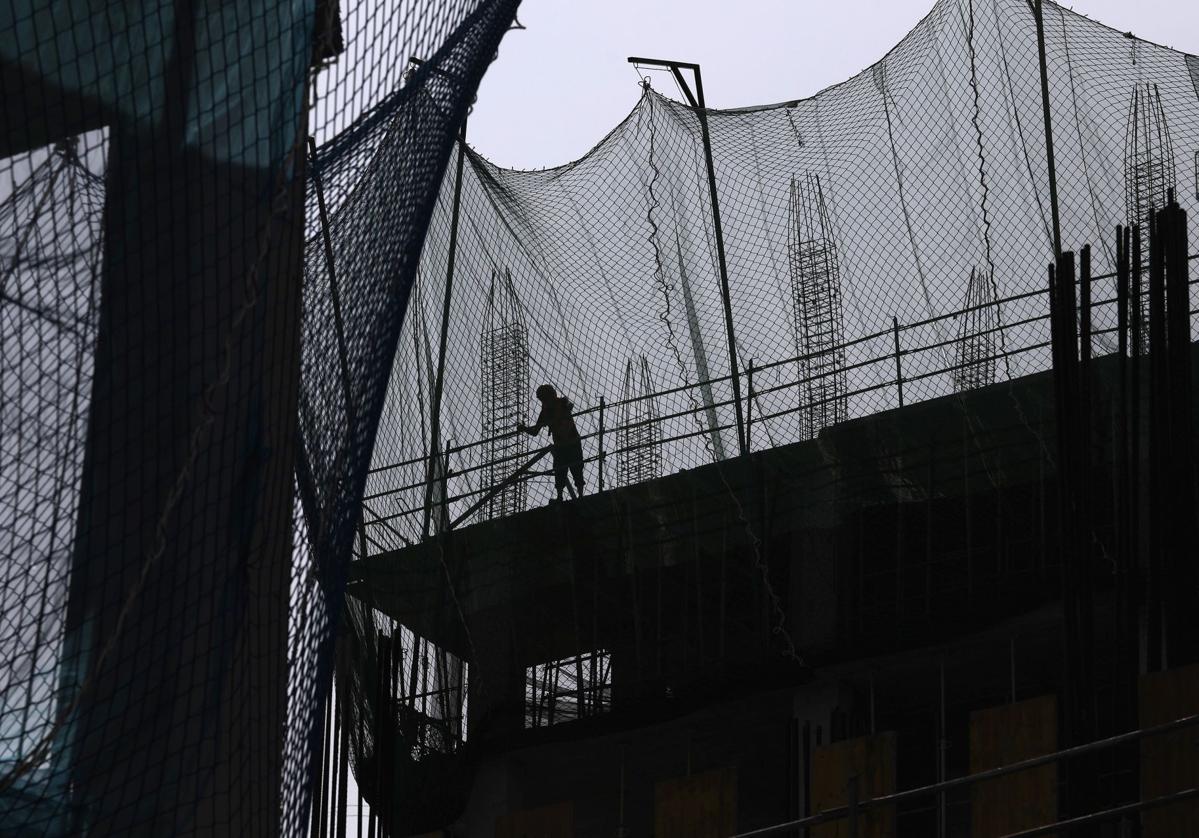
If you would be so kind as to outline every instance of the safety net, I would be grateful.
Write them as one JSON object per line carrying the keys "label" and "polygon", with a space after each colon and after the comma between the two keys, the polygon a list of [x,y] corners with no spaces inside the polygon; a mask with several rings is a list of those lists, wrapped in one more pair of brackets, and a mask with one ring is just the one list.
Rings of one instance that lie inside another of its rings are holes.
{"label": "safety net", "polygon": [[[451,166],[441,187],[391,380],[363,508],[370,551],[396,549],[424,538],[440,522],[486,520],[543,504],[552,492],[552,479],[507,480],[540,445],[512,431],[538,413],[533,389],[548,382],[573,401],[594,488],[603,459],[605,486],[634,483],[739,454],[747,418],[754,450],[810,438],[836,422],[1049,368],[1045,266],[1055,253],[1043,114],[1051,113],[1061,247],[1095,246],[1093,273],[1103,277],[1097,346],[1113,351],[1116,224],[1139,224],[1147,233],[1150,207],[1164,207],[1171,191],[1184,209],[1194,210],[1199,139],[1199,59],[1131,37],[1051,3],[1044,14],[1048,101],[1042,99],[1035,20],[1024,0],[941,1],[889,54],[861,74],[805,100],[707,113],[716,201],[709,187],[701,126],[696,110],[652,85],[675,87],[669,73],[650,73],[633,111],[583,159],[539,172],[502,169],[468,148],[459,179]],[[376,225],[356,248],[387,239]]]}
{"label": "safety net", "polygon": [[[791,628],[824,611],[840,584],[858,590],[850,637],[885,637],[916,621],[988,614],[996,598],[1027,605],[1028,584],[1050,598],[1057,568],[1045,498],[1053,493],[1053,404],[1043,373],[1052,367],[1046,267],[1054,258],[1056,227],[1065,251],[1091,244],[1092,350],[1097,357],[1117,352],[1117,225],[1139,225],[1147,242],[1150,214],[1173,198],[1193,214],[1199,131],[1199,59],[1125,34],[1049,2],[1044,9],[1045,86],[1043,92],[1035,16],[1025,0],[942,0],[890,53],[855,77],[804,100],[700,113],[689,68],[682,66],[683,90],[648,62],[632,112],[579,161],[539,171],[502,169],[461,141],[441,183],[390,379],[365,489],[350,586],[348,727],[357,778],[386,829],[493,828],[470,820],[473,769],[495,749],[549,740],[528,735],[558,723],[627,712],[654,719],[685,712],[676,697],[718,694],[758,672],[790,671],[824,641]],[[327,190],[330,256],[310,240],[306,270],[357,276],[393,234],[374,209],[374,173],[393,164],[382,154],[364,164],[361,192]],[[547,438],[521,434],[541,410],[534,391],[546,383],[571,402],[584,453],[584,499],[542,511],[557,495]],[[743,454],[800,498],[766,501]],[[812,564],[803,570],[770,562],[782,543],[807,545]],[[949,499],[986,490],[961,535]],[[923,562],[909,588],[887,596],[906,561]],[[834,573],[809,551],[831,551],[856,564]],[[930,507],[913,525],[893,505],[918,499]],[[1132,315],[1147,336],[1147,278]],[[853,422],[906,406],[909,412],[864,427]],[[534,797],[570,796],[546,776]],[[979,531],[1021,534],[981,545]],[[878,567],[895,543],[908,558]]]}
{"label": "safety net", "polygon": [[[866,556],[900,527],[892,500],[982,492],[1020,539],[970,544],[990,565],[957,562],[967,551],[946,535],[934,585],[873,599],[883,569],[860,567],[857,631],[884,633],[918,616],[980,606],[973,597],[1044,577],[1054,557],[1020,565],[1045,540],[1052,402],[1036,376],[1052,366],[1045,267],[1056,249],[1093,245],[1095,355],[1116,351],[1117,224],[1141,226],[1173,198],[1193,215],[1199,196],[1199,60],[1044,4],[1045,84],[1033,15],[1025,0],[943,0],[877,65],[811,98],[762,107],[701,111],[650,68],[632,112],[582,160],[538,172],[498,168],[461,141],[471,97],[516,13],[516,0],[173,3],[146,0],[110,5],[11,3],[0,11],[0,254],[0,576],[0,828],[19,834],[319,834],[346,813],[351,775],[384,835],[441,828],[464,816],[479,760],[514,737],[638,706],[676,714],[672,700],[794,670],[821,641],[794,629],[798,612],[821,613],[824,566],[791,572],[771,563],[773,507],[754,491],[755,455],[771,451],[778,481],[807,481],[787,520]],[[540,512],[556,493],[544,441],[517,431],[534,420],[541,383],[571,400],[582,442],[585,491],[579,523]],[[911,404],[886,439],[855,421]],[[953,526],[951,509],[937,507],[904,543]],[[1133,320],[1148,321],[1147,302],[1135,297]],[[950,457],[923,436],[937,426]]]}
{"label": "safety net", "polygon": [[[5,835],[258,835],[307,833],[350,539],[407,297],[453,137],[516,9],[508,0],[357,2],[350,0],[135,1],[104,4],[15,1],[0,8],[0,654],[0,828]],[[307,239],[318,240],[316,180],[323,179],[342,213],[352,207],[382,234],[367,261],[337,277],[304,270]]]}

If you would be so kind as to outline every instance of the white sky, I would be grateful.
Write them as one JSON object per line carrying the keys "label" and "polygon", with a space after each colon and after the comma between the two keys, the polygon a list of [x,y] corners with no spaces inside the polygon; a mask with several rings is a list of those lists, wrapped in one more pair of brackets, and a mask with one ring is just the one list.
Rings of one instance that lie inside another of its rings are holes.
{"label": "white sky", "polygon": [[[537,169],[575,160],[591,148],[632,109],[638,98],[637,73],[625,62],[629,55],[697,62],[702,66],[707,105],[722,108],[770,103],[805,97],[851,76],[878,60],[932,8],[934,0],[738,0],[523,0],[519,18],[528,30],[509,32],[484,79],[468,130],[470,144],[498,165]],[[1195,0],[1078,0],[1065,6],[1120,30],[1191,53],[1199,53],[1199,3]],[[669,96],[678,95],[670,76],[654,73],[654,87]]]}

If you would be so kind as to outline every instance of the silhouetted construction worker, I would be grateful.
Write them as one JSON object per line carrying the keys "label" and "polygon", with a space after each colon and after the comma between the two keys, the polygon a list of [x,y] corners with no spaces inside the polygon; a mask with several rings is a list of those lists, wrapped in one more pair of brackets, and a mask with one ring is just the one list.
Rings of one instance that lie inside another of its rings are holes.
{"label": "silhouetted construction worker", "polygon": [[542,428],[548,428],[553,442],[552,451],[554,474],[558,500],[562,501],[563,489],[567,487],[567,471],[573,476],[574,484],[571,495],[582,496],[584,487],[583,472],[583,456],[580,436],[573,418],[573,405],[567,398],[559,396],[551,385],[543,384],[537,388],[536,395],[543,406],[534,426],[518,425],[518,430],[526,432],[531,436],[536,436]]}

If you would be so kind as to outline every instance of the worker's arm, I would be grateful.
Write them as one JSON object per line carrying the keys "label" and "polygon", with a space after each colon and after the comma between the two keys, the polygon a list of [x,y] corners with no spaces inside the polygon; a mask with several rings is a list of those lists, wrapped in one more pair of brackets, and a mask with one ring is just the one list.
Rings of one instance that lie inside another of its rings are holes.
{"label": "worker's arm", "polygon": [[548,426],[548,420],[546,414],[547,410],[543,407],[534,425],[532,426],[527,426],[522,423],[518,423],[517,430],[522,431],[531,436],[536,436],[542,428]]}

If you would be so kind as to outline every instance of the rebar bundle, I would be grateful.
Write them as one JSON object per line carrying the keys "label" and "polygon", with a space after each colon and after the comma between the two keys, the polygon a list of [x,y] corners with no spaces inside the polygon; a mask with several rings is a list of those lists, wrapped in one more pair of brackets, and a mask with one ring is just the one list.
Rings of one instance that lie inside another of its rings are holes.
{"label": "rebar bundle", "polygon": [[804,382],[800,417],[800,439],[812,439],[824,428],[842,421],[847,417],[843,318],[837,249],[818,175],[808,172],[801,178],[792,178],[790,185],[788,239],[787,243],[795,324],[800,356],[800,378]]}
{"label": "rebar bundle", "polygon": [[631,485],[660,477],[662,472],[661,432],[658,412],[653,394],[655,390],[647,359],[643,354],[634,359],[629,359],[626,364],[621,400],[617,460],[619,485]]}
{"label": "rebar bundle", "polygon": [[[1167,205],[1176,180],[1173,144],[1159,90],[1157,84],[1136,84],[1130,100],[1125,140],[1124,172],[1126,220],[1129,224],[1139,226],[1144,240],[1151,235],[1153,213]],[[1133,316],[1140,321],[1141,346],[1137,347],[1138,352],[1147,352],[1148,320],[1148,305],[1143,294],[1132,300]]]}
{"label": "rebar bundle", "polygon": [[996,377],[998,313],[994,288],[990,274],[985,268],[972,268],[958,329],[956,369],[953,376],[956,391],[961,392],[981,388],[995,383]]}
{"label": "rebar bundle", "polygon": [[[528,334],[509,271],[500,276],[493,271],[488,296],[484,326],[480,340],[480,355],[482,371],[482,435],[487,441],[486,479],[491,487],[499,487],[520,467],[527,448],[527,436],[515,431],[517,425],[527,421],[529,396],[529,361]],[[494,493],[480,513],[484,519],[504,517],[525,510],[527,498],[527,483],[516,481]]]}

